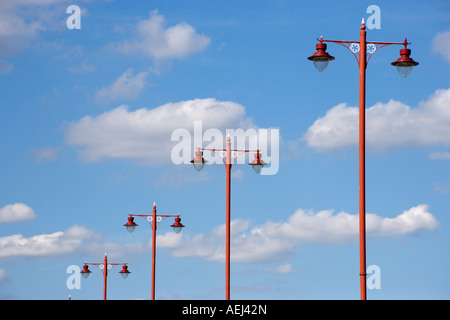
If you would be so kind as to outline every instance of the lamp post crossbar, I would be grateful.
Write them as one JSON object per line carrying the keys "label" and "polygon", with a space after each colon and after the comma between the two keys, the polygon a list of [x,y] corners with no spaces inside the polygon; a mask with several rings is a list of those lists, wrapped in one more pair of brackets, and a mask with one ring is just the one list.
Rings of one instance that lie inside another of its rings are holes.
{"label": "lamp post crossbar", "polygon": [[[245,153],[254,152],[258,153],[262,150],[258,149],[231,149],[230,151],[231,155],[230,159],[230,163],[233,164],[235,159],[239,157],[241,155]],[[202,148],[198,147],[196,151],[209,151],[214,152],[221,157],[224,162],[224,164],[227,164],[227,149],[216,149]]]}
{"label": "lamp post crossbar", "polygon": [[[129,216],[132,217],[140,217],[146,220],[151,224],[152,224],[153,220],[154,219],[152,214],[134,214],[130,213]],[[156,215],[156,220],[157,224],[158,224],[167,218],[178,218],[181,216],[178,214],[176,215]]]}
{"label": "lamp post crossbar", "polygon": [[[367,55],[366,67],[373,54],[380,49],[386,46],[393,45],[402,45],[406,47],[408,45],[412,42],[407,42],[407,38],[402,42],[392,42],[370,41],[366,41],[366,47]],[[343,46],[347,48],[352,53],[356,60],[359,66],[359,57],[360,45],[360,41],[335,40],[325,39],[321,38],[317,38],[318,41],[322,42],[335,43]]]}

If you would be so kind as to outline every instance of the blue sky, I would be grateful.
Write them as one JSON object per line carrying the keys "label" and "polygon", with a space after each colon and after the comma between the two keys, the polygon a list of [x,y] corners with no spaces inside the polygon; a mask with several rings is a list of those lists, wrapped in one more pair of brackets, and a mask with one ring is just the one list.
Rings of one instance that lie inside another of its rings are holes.
{"label": "blue sky", "polygon": [[[367,29],[367,41],[411,41],[412,58],[421,63],[404,79],[390,63],[398,58],[400,46],[386,46],[375,53],[367,67],[367,265],[379,266],[381,288],[368,290],[368,299],[450,299],[449,215],[450,201],[450,9],[447,1],[186,1],[74,1],[0,0],[0,299],[79,299],[102,299],[102,277],[98,269],[76,289],[67,288],[68,266],[101,261],[106,251],[111,262],[127,262],[132,273],[125,281],[114,271],[108,278],[108,299],[150,299],[151,231],[145,220],[135,220],[140,226],[130,235],[123,226],[129,213],[150,214],[155,201],[160,214],[181,214],[184,230],[177,236],[170,229],[171,220],[164,220],[158,227],[156,299],[224,299],[225,168],[211,163],[198,174],[190,164],[175,164],[171,151],[178,142],[170,140],[174,129],[184,129],[193,135],[194,121],[201,121],[204,132],[209,129],[226,134],[227,129],[279,130],[279,141],[262,150],[264,160],[272,156],[266,149],[279,150],[279,158],[270,160],[279,167],[277,173],[256,175],[246,164],[233,165],[232,194],[232,242],[231,299],[359,299],[357,106],[358,102],[358,68],[351,53],[340,45],[328,44],[328,52],[337,58],[320,74],[306,58],[315,52],[316,38],[358,41],[361,19],[372,16],[365,11],[373,3],[380,8],[381,29]],[[67,6],[75,4],[81,8],[81,29],[67,29]]]}

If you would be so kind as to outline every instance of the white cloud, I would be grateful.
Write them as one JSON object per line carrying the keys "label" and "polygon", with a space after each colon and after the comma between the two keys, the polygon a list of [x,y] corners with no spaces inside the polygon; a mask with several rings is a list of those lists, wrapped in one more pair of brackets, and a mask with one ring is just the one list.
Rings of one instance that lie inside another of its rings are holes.
{"label": "white cloud", "polygon": [[89,240],[96,237],[93,232],[82,227],[75,225],[68,229],[64,232],[60,231],[49,234],[43,234],[37,235],[27,238],[20,234],[16,234],[0,238],[0,258],[11,257],[17,257],[26,256],[30,257],[57,256],[72,253],[79,249],[85,240]]}
{"label": "white cloud", "polygon": [[[181,245],[182,241],[182,236],[181,234],[177,234],[173,232],[166,232],[165,234],[157,235],[156,239],[158,248],[173,248],[178,246]],[[151,244],[149,241],[149,248],[151,248]]]}
{"label": "white cloud", "polygon": [[34,38],[38,32],[44,28],[39,21],[27,22],[25,18],[17,13],[15,7],[9,5],[5,5],[5,3],[0,3],[0,56],[4,57],[15,53],[27,46],[29,39]]}
{"label": "white cloud", "polygon": [[5,281],[6,277],[6,271],[4,269],[0,269],[0,284]]}
{"label": "white cloud", "polygon": [[8,62],[4,60],[1,60],[0,58],[0,74],[5,73],[7,73],[12,70],[13,66],[13,65]]}
{"label": "white cloud", "polygon": [[[32,257],[36,258],[68,255],[80,252],[94,256],[99,256],[106,252],[110,258],[123,257],[125,253],[129,254],[134,253],[141,253],[151,251],[152,241],[133,243],[117,243],[105,241],[102,236],[94,231],[78,225],[75,225],[64,231],[59,231],[47,234],[40,234],[29,237],[25,237],[21,234],[16,234],[4,237],[0,237],[0,258]],[[181,234],[176,234],[173,232],[168,232],[157,236],[157,244],[158,248],[173,248],[181,245]]]}
{"label": "white cloud", "polygon": [[[450,97],[450,89],[442,89],[435,92],[427,101],[421,102],[417,108],[412,108],[398,101],[392,100],[385,104],[379,102],[366,110],[366,144],[368,149],[377,150],[383,150],[396,147],[417,146],[425,146],[438,144],[450,145]],[[324,117],[317,119],[304,135],[307,145],[319,151],[330,151],[358,145],[358,122],[359,112],[357,107],[349,107],[344,102],[327,111]]]}
{"label": "white cloud", "polygon": [[245,171],[241,169],[236,169],[232,171],[231,175],[232,179],[241,180],[244,178]]}
{"label": "white cloud", "polygon": [[437,152],[429,155],[429,159],[432,160],[450,160],[450,152]]}
{"label": "white cloud", "polygon": [[449,195],[450,195],[450,186],[448,183],[444,182],[437,182],[432,185],[434,191],[438,193]]}
{"label": "white cloud", "polygon": [[272,273],[283,274],[289,274],[297,272],[293,267],[292,264],[283,264],[285,265],[280,265],[276,267],[272,268],[265,269],[265,271]]}
{"label": "white cloud", "polygon": [[[269,234],[276,235],[283,235],[287,238],[298,241],[303,242],[326,243],[339,244],[348,242],[357,238],[359,219],[358,214],[350,214],[343,211],[333,215],[333,210],[324,210],[317,213],[300,209],[293,214],[286,223],[278,224],[270,224],[262,228],[268,230]],[[434,230],[438,225],[437,221],[432,214],[428,212],[428,205],[419,205],[403,212],[394,218],[384,218],[372,213],[366,213],[366,229],[369,236],[391,236],[415,233],[421,230]]]}
{"label": "white cloud", "polygon": [[116,45],[117,50],[124,52],[141,52],[150,57],[158,59],[177,58],[182,58],[190,54],[202,51],[210,45],[210,40],[207,36],[198,34],[194,28],[188,24],[183,22],[165,29],[165,20],[164,16],[160,15],[156,9],[150,13],[149,19],[138,22],[136,29],[138,34],[137,39],[129,41]]}
{"label": "white cloud", "polygon": [[63,4],[66,0],[48,0],[44,1],[34,0],[19,0],[15,1],[0,1],[0,58],[14,54],[23,49],[27,46],[30,40],[36,38],[41,31],[49,29],[51,25],[55,25],[59,19],[59,15],[53,10],[57,10],[54,5]]}
{"label": "white cloud", "polygon": [[[268,221],[263,224],[250,228],[250,221],[238,219],[231,222],[231,262],[250,263],[256,263],[278,261],[287,258],[298,244],[307,243],[344,244],[352,241],[356,241],[358,233],[358,216],[342,212],[333,215],[333,210],[325,210],[316,212],[299,209],[285,221],[275,222]],[[117,243],[104,241],[101,236],[93,231],[80,226],[75,225],[64,231],[37,235],[26,238],[21,234],[0,237],[0,258],[29,257],[43,257],[67,255],[82,251],[94,255],[100,255],[106,251],[110,257],[122,257],[124,253],[141,253],[149,251],[152,245],[152,241],[133,243]],[[212,261],[224,261],[224,247],[225,225],[219,225],[207,235],[199,234],[192,236],[181,234],[176,234],[170,231],[163,234],[157,235],[157,247],[168,249],[173,257],[196,257]],[[424,230],[435,230],[438,225],[436,218],[429,212],[427,205],[419,205],[407,210],[393,218],[382,217],[375,214],[367,214],[366,220],[368,237],[383,237],[414,234]],[[295,272],[292,266],[287,264],[268,271],[272,272],[285,273]]]}
{"label": "white cloud", "polygon": [[117,79],[116,79],[112,85],[105,87],[96,92],[95,99],[100,103],[108,103],[112,101],[123,99],[131,99],[137,97],[144,89],[146,85],[146,78],[148,74],[147,72],[141,72],[134,76],[133,75],[133,71],[131,68],[126,71]]}
{"label": "white cloud", "polygon": [[0,209],[0,222],[19,222],[26,221],[34,219],[36,215],[33,209],[25,204],[21,203],[16,203],[12,204],[8,204],[1,208]]}
{"label": "white cloud", "polygon": [[93,72],[96,68],[96,66],[88,63],[90,62],[86,59],[79,64],[80,65],[75,66],[71,66],[66,69],[71,73],[80,74]]}
{"label": "white cloud", "polygon": [[438,32],[434,38],[432,42],[432,50],[437,53],[441,54],[447,61],[450,61],[450,31],[447,31],[443,32]]}
{"label": "white cloud", "polygon": [[47,161],[55,161],[58,157],[58,151],[60,151],[56,148],[46,147],[42,148],[32,148],[30,151],[34,156],[36,162],[39,163],[43,163]]}
{"label": "white cloud", "polygon": [[[356,240],[358,236],[358,214],[351,214],[344,212],[334,214],[332,209],[316,212],[299,209],[284,222],[273,222],[269,221],[261,225],[253,227],[249,231],[250,222],[245,220],[233,220],[231,226],[232,233],[231,246],[231,258],[232,262],[251,263],[257,263],[282,260],[292,252],[295,246],[304,243],[344,244]],[[427,205],[419,205],[407,210],[393,218],[382,217],[375,214],[366,214],[367,237],[383,237],[415,234],[423,230],[435,230],[438,225],[436,218],[429,212]],[[189,237],[183,235],[183,240],[172,251],[172,255],[176,257],[200,257],[207,260],[216,261],[224,261],[225,253],[223,241],[225,233],[225,226],[221,225],[213,230],[209,235],[201,234]],[[277,272],[286,271],[293,271],[290,267],[286,265]]]}
{"label": "white cloud", "polygon": [[79,121],[69,125],[65,140],[68,145],[81,147],[80,155],[85,161],[92,162],[115,158],[136,160],[142,163],[158,164],[170,162],[171,158],[171,150],[176,143],[171,141],[171,135],[174,130],[181,127],[193,133],[194,121],[201,120],[203,129],[214,128],[225,131],[226,129],[237,128],[247,129],[253,126],[251,119],[245,117],[245,109],[242,105],[229,101],[219,101],[212,98],[207,99],[198,99],[166,104],[153,109],[142,108],[132,111],[126,106],[121,106],[97,116],[86,116]]}

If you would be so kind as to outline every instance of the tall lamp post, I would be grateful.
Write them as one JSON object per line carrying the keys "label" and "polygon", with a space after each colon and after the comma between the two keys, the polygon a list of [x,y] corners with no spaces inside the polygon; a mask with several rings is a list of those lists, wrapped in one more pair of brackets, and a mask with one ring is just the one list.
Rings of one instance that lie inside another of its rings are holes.
{"label": "tall lamp post", "polygon": [[255,152],[254,160],[248,164],[251,165],[255,172],[259,174],[266,163],[261,158],[260,151],[259,149],[253,150],[235,149],[231,149],[231,140],[228,135],[226,145],[226,149],[210,149],[198,147],[195,153],[195,158],[190,161],[192,163],[197,171],[203,170],[204,164],[208,162],[203,158],[203,151],[209,151],[214,152],[222,158],[226,168],[226,251],[226,262],[225,260],[226,268],[226,300],[230,300],[230,210],[231,168],[234,161],[239,155],[250,152]]}
{"label": "tall lamp post", "polygon": [[109,269],[117,265],[122,265],[122,270],[119,272],[125,280],[130,273],[130,271],[128,271],[128,267],[126,263],[108,263],[107,256],[106,252],[105,254],[103,263],[89,263],[85,262],[83,266],[83,270],[80,273],[82,274],[83,278],[87,279],[89,276],[91,272],[88,266],[91,265],[97,266],[102,270],[104,279],[103,292],[103,300],[106,300],[107,290],[107,277]]}
{"label": "tall lamp post", "polygon": [[154,202],[153,208],[153,212],[151,215],[133,214],[130,213],[128,219],[127,223],[124,225],[129,232],[132,233],[138,225],[134,221],[134,217],[140,217],[145,219],[149,222],[152,227],[152,284],[151,299],[155,301],[155,279],[156,257],[156,235],[157,225],[163,220],[170,217],[175,217],[175,222],[171,226],[175,233],[180,233],[184,226],[181,222],[180,215],[157,215],[156,205]]}
{"label": "tall lamp post", "polygon": [[314,62],[316,69],[320,72],[324,71],[330,61],[336,59],[326,52],[327,47],[326,42],[337,43],[349,49],[356,58],[359,68],[359,229],[360,263],[360,296],[361,300],[366,300],[366,241],[365,210],[365,102],[366,70],[369,60],[376,51],[381,48],[390,45],[402,45],[405,47],[400,50],[400,58],[390,64],[396,66],[400,75],[406,78],[411,72],[413,67],[418,65],[419,63],[410,58],[411,50],[406,47],[410,44],[405,37],[404,42],[380,42],[366,41],[366,29],[363,18],[361,26],[360,37],[359,41],[326,40],[321,37],[317,39],[319,42],[316,46],[316,52],[311,56],[307,58]]}

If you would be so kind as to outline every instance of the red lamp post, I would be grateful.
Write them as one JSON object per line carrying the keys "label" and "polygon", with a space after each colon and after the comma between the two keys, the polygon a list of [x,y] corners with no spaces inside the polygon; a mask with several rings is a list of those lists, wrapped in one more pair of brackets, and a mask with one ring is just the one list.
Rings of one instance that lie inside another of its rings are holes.
{"label": "red lamp post", "polygon": [[134,221],[135,216],[143,218],[147,220],[151,224],[152,228],[152,286],[151,299],[155,301],[155,279],[156,257],[156,236],[157,224],[163,220],[170,217],[175,217],[175,222],[171,226],[176,234],[180,232],[184,226],[181,222],[180,215],[157,215],[156,205],[154,202],[153,209],[153,214],[151,215],[131,214],[130,212],[127,223],[124,225],[131,234],[134,231],[136,226],[139,226]]}
{"label": "red lamp post", "polygon": [[351,51],[358,62],[360,78],[359,85],[359,235],[360,257],[360,296],[361,300],[366,300],[366,237],[365,214],[365,93],[366,71],[367,65],[370,59],[377,49],[390,45],[402,45],[405,47],[400,50],[401,57],[390,64],[396,66],[401,76],[405,77],[409,75],[413,67],[418,65],[419,63],[410,58],[411,50],[407,48],[408,43],[406,37],[404,42],[378,42],[366,41],[366,28],[363,20],[362,22],[359,41],[326,40],[322,38],[316,39],[320,42],[316,45],[317,52],[307,58],[314,62],[316,69],[320,72],[324,71],[330,61],[335,59],[326,52],[327,45],[323,42],[330,42],[339,44],[345,47]]}
{"label": "red lamp post", "polygon": [[226,145],[226,149],[217,149],[197,148],[194,159],[190,160],[196,170],[201,171],[207,161],[203,157],[203,151],[211,151],[216,153],[223,159],[226,169],[226,263],[226,300],[230,300],[230,219],[230,211],[231,177],[231,168],[234,161],[239,155],[250,152],[255,152],[255,159],[248,164],[251,165],[255,172],[259,174],[266,163],[260,158],[260,149],[252,150],[245,150],[231,149],[231,140],[228,135]]}
{"label": "red lamp post", "polygon": [[88,263],[84,262],[83,269],[80,273],[82,274],[83,278],[87,279],[92,272],[89,269],[88,265],[94,265],[99,267],[103,272],[104,281],[103,290],[103,300],[106,300],[107,288],[107,277],[109,269],[117,265],[123,265],[122,270],[119,272],[125,280],[130,273],[130,271],[128,271],[128,267],[126,263],[108,263],[106,252],[104,258],[104,263]]}

